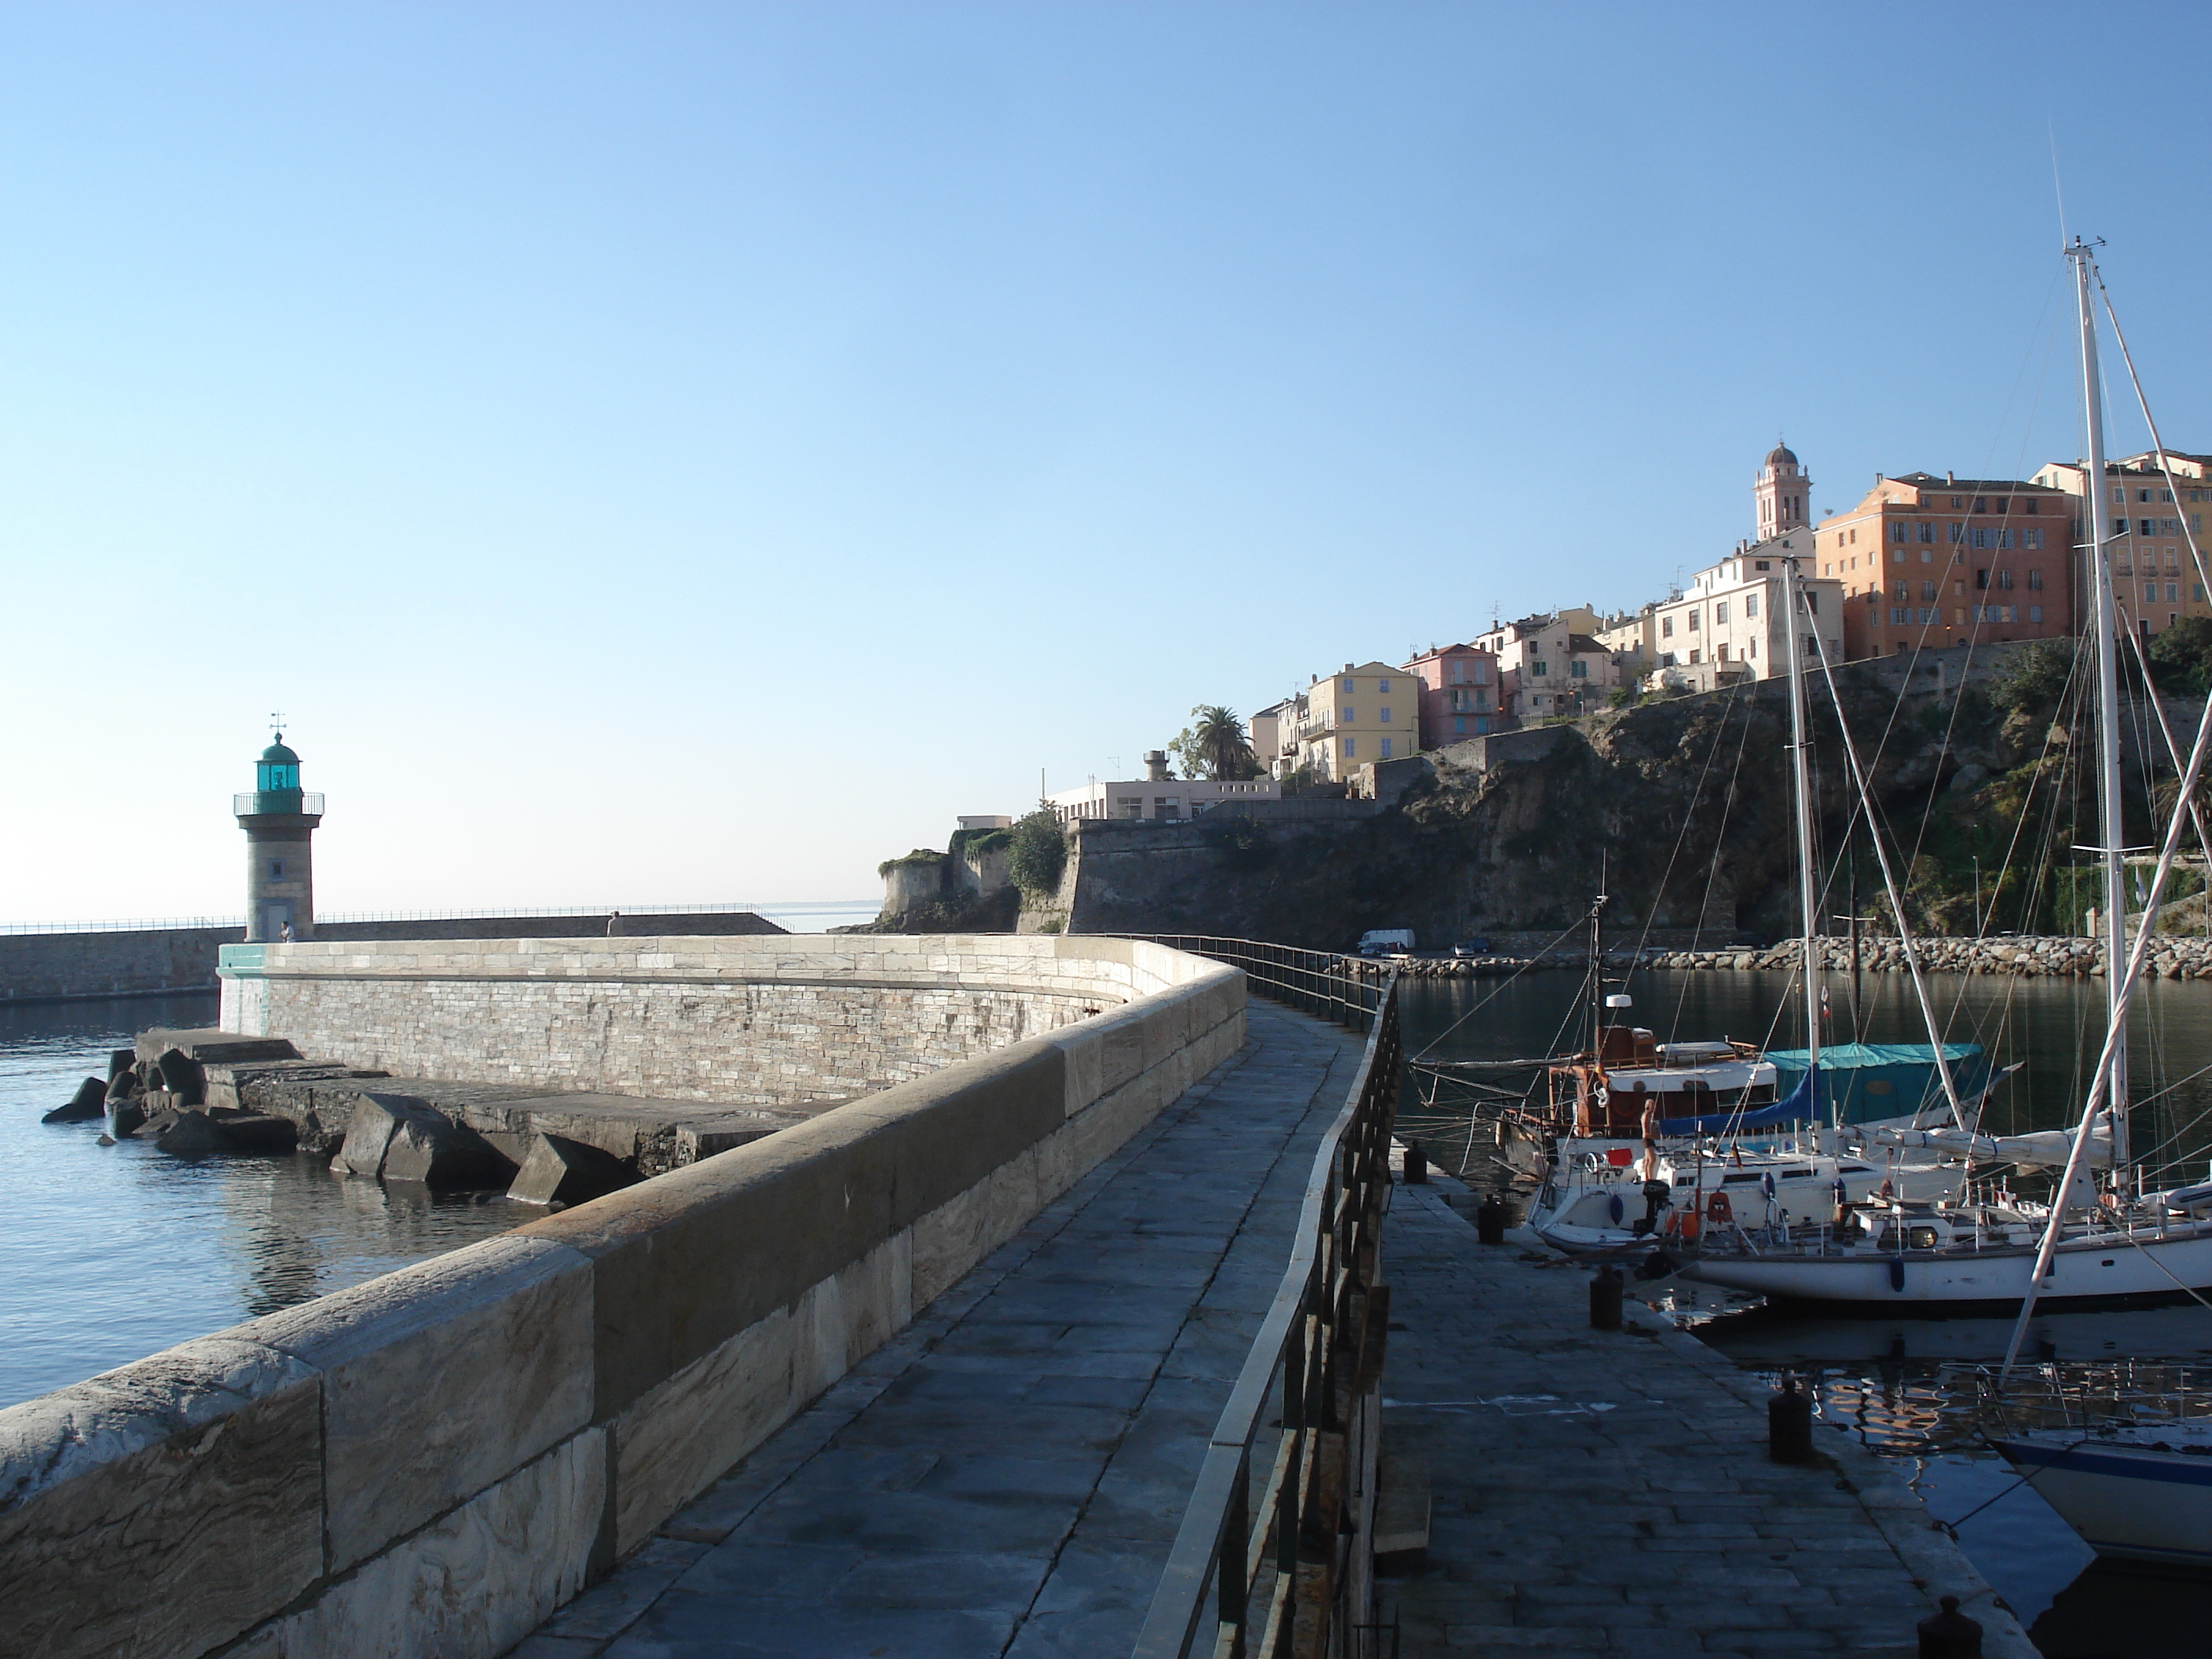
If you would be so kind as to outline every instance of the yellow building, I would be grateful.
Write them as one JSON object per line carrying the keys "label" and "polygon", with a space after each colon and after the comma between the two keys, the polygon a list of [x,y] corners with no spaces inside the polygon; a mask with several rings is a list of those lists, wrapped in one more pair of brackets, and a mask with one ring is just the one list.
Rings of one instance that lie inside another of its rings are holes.
{"label": "yellow building", "polygon": [[[2203,575],[2192,567],[2189,535],[2205,550],[2204,516],[2212,501],[2212,459],[2167,450],[2163,470],[2156,451],[2107,462],[2103,524],[2121,618],[2142,635],[2156,634],[2184,617],[2212,617]],[[2077,463],[2053,463],[2038,471],[2036,483],[2066,491],[2078,501],[2083,492],[2085,469]]]}
{"label": "yellow building", "polygon": [[1378,660],[1346,665],[1338,674],[1312,682],[1294,716],[1286,711],[1282,728],[1284,748],[1296,747],[1295,765],[1322,779],[1341,782],[1363,764],[1412,756],[1419,751],[1419,680],[1404,670]]}

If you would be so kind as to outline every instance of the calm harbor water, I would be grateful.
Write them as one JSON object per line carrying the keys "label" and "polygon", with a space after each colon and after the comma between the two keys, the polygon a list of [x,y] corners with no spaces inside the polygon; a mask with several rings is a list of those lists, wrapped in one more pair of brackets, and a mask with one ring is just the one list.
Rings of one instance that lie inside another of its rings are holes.
{"label": "calm harbor water", "polygon": [[105,1076],[107,1054],[145,1027],[212,1025],[216,999],[210,996],[82,1002],[0,1010],[0,1405],[11,1404],[182,1342],[501,1231],[539,1212],[495,1195],[434,1199],[331,1174],[325,1160],[303,1156],[179,1160],[136,1139],[102,1148],[100,1121],[44,1126],[40,1114],[65,1102],[83,1076]]}
{"label": "calm harbor water", "polygon": [[[1960,1544],[2053,1659],[2154,1651],[2204,1653],[2212,1586],[2204,1577],[2098,1563],[2079,1537],[1975,1435],[1981,1382],[2002,1359],[2012,1323],[2005,1320],[1779,1318],[1745,1298],[1662,1289],[1654,1302],[1738,1364],[1778,1380],[1785,1369],[1812,1382],[1822,1416],[1900,1463],[1936,1517],[1956,1524]],[[1984,1122],[1998,1133],[2074,1123],[2103,1027],[2103,982],[1947,975],[1930,981],[1946,1038],[1982,1043],[2001,1063],[2027,1062],[1992,1102]],[[2136,1139],[2157,1183],[2203,1178],[2212,1148],[2212,985],[2157,981],[2140,992],[2129,1032]],[[2178,1398],[2191,1416],[2212,1412],[2212,1310],[2191,1305],[2135,1312],[2038,1316],[2031,1334],[2045,1376],[2066,1389],[2095,1397],[2146,1382]],[[1404,1006],[1408,1053],[1453,1059],[1530,1058],[1572,1048],[1581,976],[1558,971],[1497,980],[1413,981]],[[1731,1036],[1790,1048],[1804,1045],[1802,1006],[1786,974],[1633,972],[1626,977],[1634,1021],[1666,1039]],[[1465,1109],[1425,1110],[1414,1103],[1401,1121],[1435,1161],[1487,1188],[1504,1180]],[[1869,1042],[1926,1042],[1925,1029],[1904,975],[1867,975],[1856,1014]],[[1832,984],[1830,1042],[1853,1036],[1853,1003],[1844,975]]]}

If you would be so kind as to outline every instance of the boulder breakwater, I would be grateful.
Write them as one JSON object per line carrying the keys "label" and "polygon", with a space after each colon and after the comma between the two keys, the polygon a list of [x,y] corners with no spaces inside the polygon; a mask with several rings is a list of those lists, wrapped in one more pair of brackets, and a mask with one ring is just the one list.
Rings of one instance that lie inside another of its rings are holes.
{"label": "boulder breakwater", "polygon": [[[2082,936],[2005,936],[1986,938],[1925,937],[1914,941],[1923,970],[1930,972],[2086,978],[2103,977],[2107,970],[2101,943]],[[1803,957],[1802,940],[1792,939],[1771,946],[1611,951],[1605,956],[1609,967],[1696,970],[1790,971],[1798,968]],[[1538,969],[1581,969],[1589,960],[1585,951],[1565,948],[1555,951],[1449,959],[1417,959],[1396,964],[1408,978],[1484,977]],[[2143,972],[2146,978],[2212,979],[2212,939],[2178,937],[2155,940]],[[1905,974],[1907,969],[1903,945],[1893,936],[1862,938],[1857,950],[1861,971]],[[1842,974],[1851,969],[1852,951],[1848,939],[1825,937],[1817,941],[1820,962],[1826,971]],[[1358,971],[1380,978],[1389,972],[1389,963],[1350,959]]]}

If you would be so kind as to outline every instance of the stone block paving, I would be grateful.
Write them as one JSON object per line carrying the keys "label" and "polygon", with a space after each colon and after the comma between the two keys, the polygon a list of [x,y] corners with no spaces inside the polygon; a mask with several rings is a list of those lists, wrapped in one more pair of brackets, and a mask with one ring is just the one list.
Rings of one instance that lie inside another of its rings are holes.
{"label": "stone block paving", "polygon": [[1319,1135],[1343,1106],[1364,1045],[1353,1034],[1255,1001],[1243,1051],[1196,1086],[666,1526],[653,1542],[514,1650],[515,1659],[684,1659],[711,1655],[781,1659],[1090,1659],[1128,1652],[1152,1597],[1208,1437],[1279,1279]]}
{"label": "stone block paving", "polygon": [[1632,1301],[1630,1329],[1606,1334],[1589,1328],[1587,1273],[1528,1243],[1485,1248],[1439,1186],[1398,1186],[1384,1231],[1385,1276],[1392,1286],[1392,1328],[1384,1377],[1386,1446],[1425,1457],[1432,1489],[1431,1540],[1425,1569],[1378,1584],[1378,1615],[1399,1625],[1401,1658],[1461,1653],[1601,1653],[1611,1656],[1849,1655],[1905,1659],[1917,1652],[1916,1626],[1949,1592],[1984,1625],[1984,1654],[2034,1659],[2026,1635],[1901,1480],[1846,1435],[1815,1426],[1820,1465],[1791,1468],[1766,1457],[1764,1384]]}

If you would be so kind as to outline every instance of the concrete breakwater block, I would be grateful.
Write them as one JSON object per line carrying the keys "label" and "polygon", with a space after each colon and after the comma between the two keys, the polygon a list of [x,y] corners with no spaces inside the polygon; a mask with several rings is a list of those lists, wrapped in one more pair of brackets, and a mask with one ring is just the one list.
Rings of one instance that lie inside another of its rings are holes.
{"label": "concrete breakwater block", "polygon": [[80,1085],[69,1103],[42,1115],[41,1122],[54,1123],[88,1121],[104,1115],[107,1085],[96,1077],[87,1077]]}
{"label": "concrete breakwater block", "polygon": [[158,1150],[174,1156],[199,1157],[223,1153],[289,1153],[296,1146],[296,1128],[287,1120],[265,1115],[218,1109],[185,1110],[170,1116],[153,1139]]}
{"label": "concrete breakwater block", "polygon": [[363,1092],[333,1167],[348,1173],[419,1183],[435,1188],[485,1188],[507,1185],[515,1170],[516,1164],[477,1132],[444,1116],[422,1102],[401,1095]]}
{"label": "concrete breakwater block", "polygon": [[622,1160],[597,1147],[554,1135],[536,1133],[507,1195],[531,1204],[574,1206],[635,1183],[641,1177]]}
{"label": "concrete breakwater block", "polygon": [[205,1104],[206,1074],[198,1062],[179,1048],[172,1048],[163,1052],[153,1064],[153,1077],[149,1079],[149,1087],[157,1080],[160,1088],[172,1096],[179,1109],[196,1109]]}

